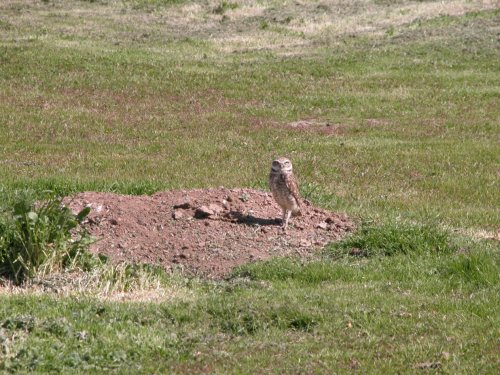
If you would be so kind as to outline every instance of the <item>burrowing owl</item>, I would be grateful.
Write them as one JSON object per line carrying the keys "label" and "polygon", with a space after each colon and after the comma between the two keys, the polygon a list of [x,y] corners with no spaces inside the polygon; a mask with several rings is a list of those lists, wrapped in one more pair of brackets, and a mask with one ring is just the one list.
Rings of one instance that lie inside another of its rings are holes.
{"label": "burrowing owl", "polygon": [[269,178],[270,189],[276,202],[280,205],[283,211],[282,222],[284,231],[287,231],[288,222],[291,215],[296,216],[300,216],[301,214],[300,208],[299,191],[297,181],[292,171],[292,164],[290,160],[284,157],[280,157],[272,162],[272,166]]}

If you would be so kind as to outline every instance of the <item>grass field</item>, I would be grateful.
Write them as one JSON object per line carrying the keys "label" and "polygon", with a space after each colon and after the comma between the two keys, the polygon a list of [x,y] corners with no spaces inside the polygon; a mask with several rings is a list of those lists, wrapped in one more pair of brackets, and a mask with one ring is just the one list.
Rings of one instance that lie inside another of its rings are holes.
{"label": "grass field", "polygon": [[[0,293],[0,372],[45,372],[194,373],[349,373],[498,373],[499,314],[498,307],[500,132],[500,54],[499,49],[500,11],[493,1],[389,1],[383,0],[331,1],[45,0],[8,0],[0,2],[0,190],[32,189],[38,195],[48,188],[60,194],[89,190],[142,194],[164,189],[225,186],[265,188],[270,162],[277,154],[291,157],[304,195],[318,205],[356,218],[365,228],[341,245],[331,245],[320,258],[310,263],[287,259],[244,267],[228,282],[211,282],[160,274],[161,297],[149,301],[147,291],[134,302],[115,302],[86,294],[58,296],[32,292]],[[346,255],[351,247],[361,248],[365,257]],[[293,126],[300,120],[308,126]]]}

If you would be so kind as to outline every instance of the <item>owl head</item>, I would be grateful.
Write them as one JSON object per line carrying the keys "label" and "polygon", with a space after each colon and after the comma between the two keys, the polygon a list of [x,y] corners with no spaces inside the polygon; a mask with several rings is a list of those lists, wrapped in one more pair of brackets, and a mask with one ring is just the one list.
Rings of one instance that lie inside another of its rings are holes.
{"label": "owl head", "polygon": [[288,172],[288,173],[292,172],[292,164],[290,160],[284,157],[280,157],[272,161],[272,171],[275,172]]}

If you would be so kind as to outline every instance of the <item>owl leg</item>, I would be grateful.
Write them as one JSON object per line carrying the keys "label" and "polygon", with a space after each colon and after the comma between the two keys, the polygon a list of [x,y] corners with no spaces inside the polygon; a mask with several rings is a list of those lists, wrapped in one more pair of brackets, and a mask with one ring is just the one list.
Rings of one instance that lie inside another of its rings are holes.
{"label": "owl leg", "polygon": [[288,227],[288,222],[290,218],[292,212],[290,211],[292,210],[283,210],[283,229],[286,233],[286,231]]}

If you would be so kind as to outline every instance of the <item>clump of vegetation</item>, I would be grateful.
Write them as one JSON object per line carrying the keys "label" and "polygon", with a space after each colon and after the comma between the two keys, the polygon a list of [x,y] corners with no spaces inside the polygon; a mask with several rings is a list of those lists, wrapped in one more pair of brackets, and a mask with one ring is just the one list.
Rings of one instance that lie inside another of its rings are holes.
{"label": "clump of vegetation", "polygon": [[40,201],[36,200],[34,192],[24,190],[10,193],[0,190],[0,276],[10,278],[17,284],[22,283],[26,278],[43,275],[64,269],[70,269],[78,266],[89,268],[91,256],[85,251],[90,241],[90,236],[80,225],[91,210],[87,207],[77,214],[73,214],[70,209],[62,205],[61,199],[55,196],[50,192],[46,192],[46,198]]}
{"label": "clump of vegetation", "polygon": [[449,233],[437,227],[428,225],[399,225],[386,224],[379,226],[365,225],[360,228],[356,233],[342,241],[332,245],[332,252],[337,255],[346,254],[364,256],[391,256],[400,254],[409,255],[415,254],[446,253],[451,253],[457,250],[456,246],[451,240]]}
{"label": "clump of vegetation", "polygon": [[464,284],[469,286],[484,287],[495,287],[499,283],[498,264],[498,252],[490,251],[463,252],[449,260],[447,264],[441,268],[441,275],[448,280],[450,284],[457,288]]}

